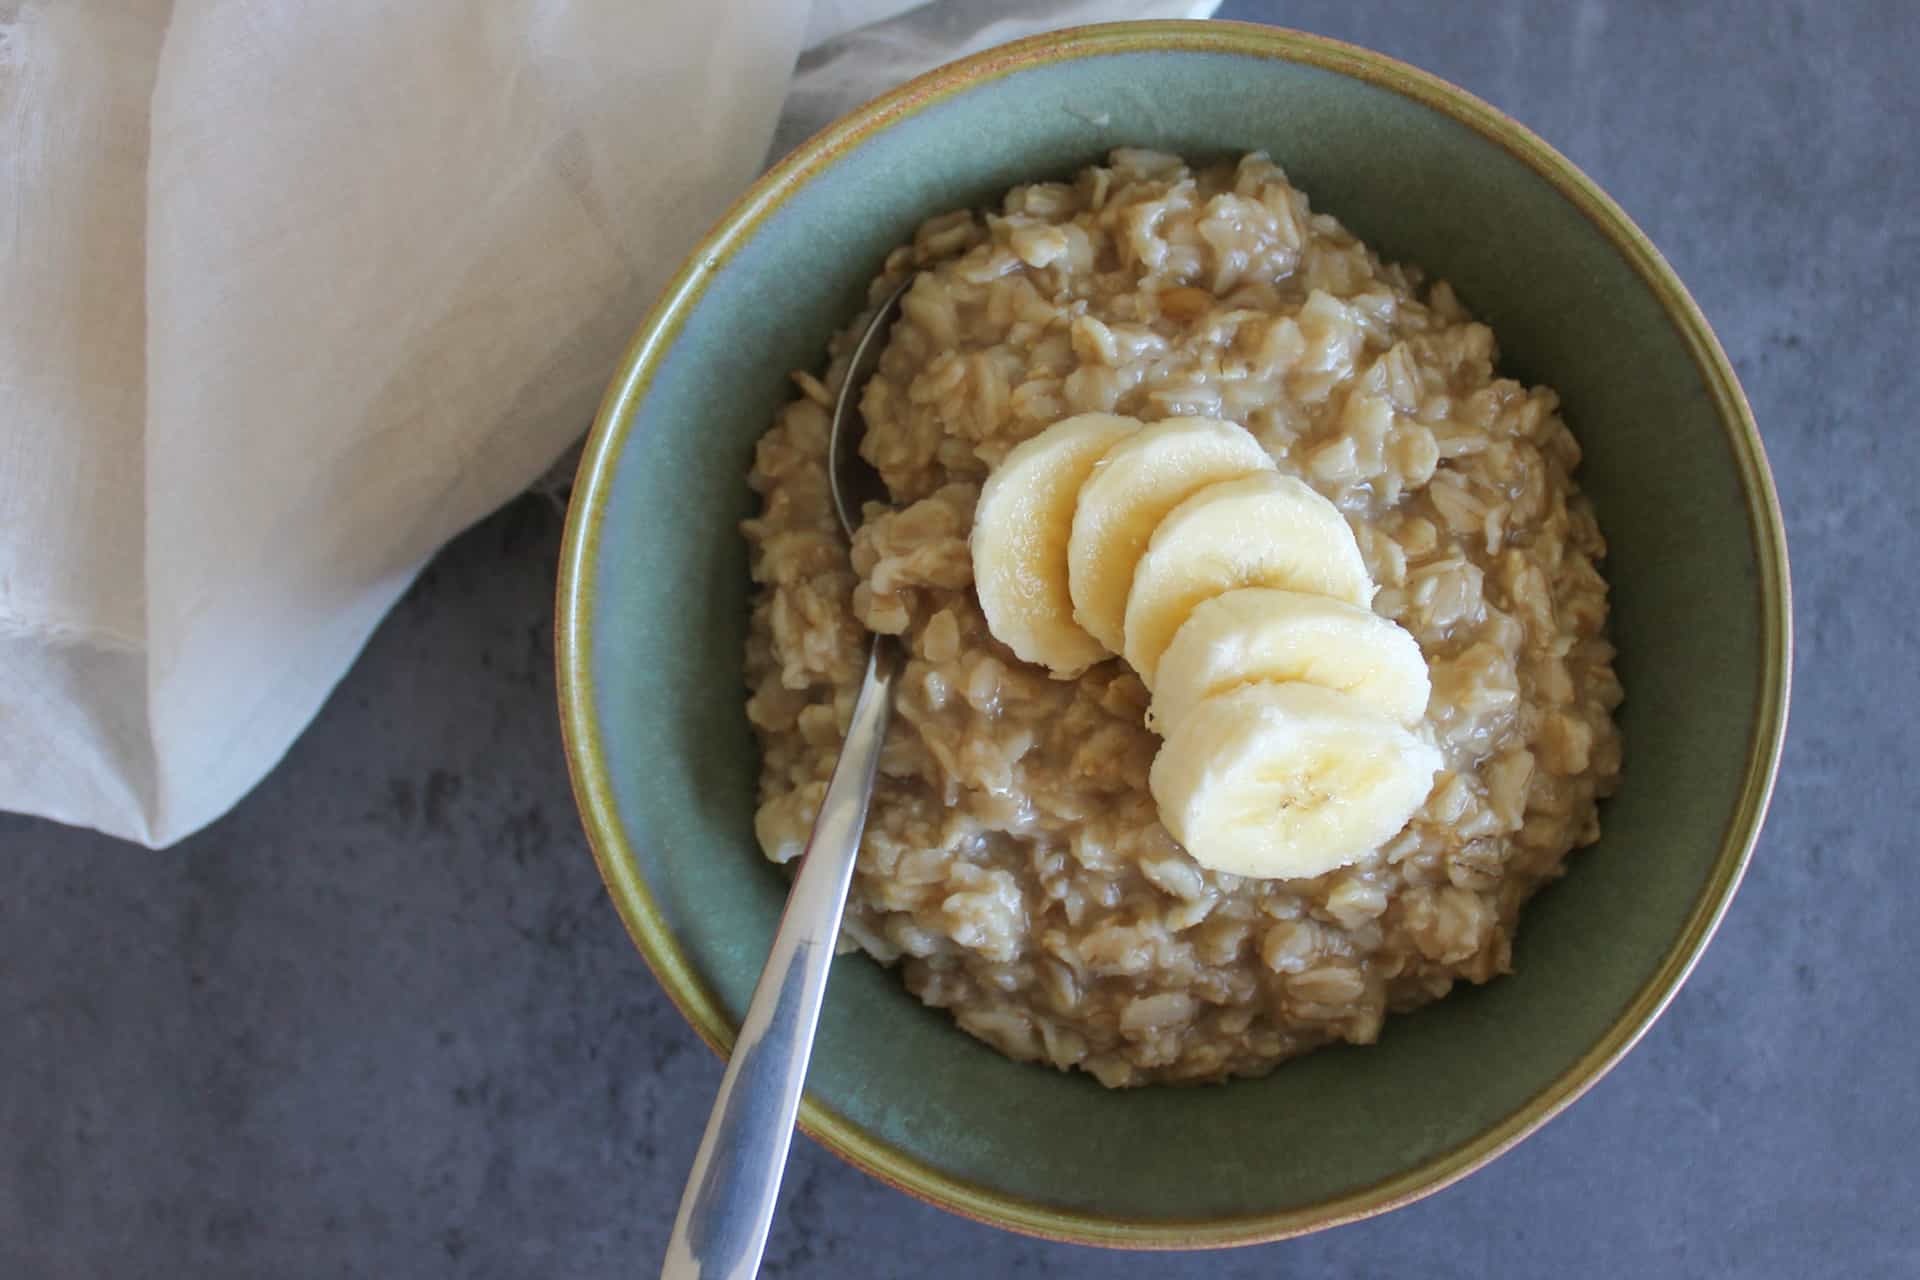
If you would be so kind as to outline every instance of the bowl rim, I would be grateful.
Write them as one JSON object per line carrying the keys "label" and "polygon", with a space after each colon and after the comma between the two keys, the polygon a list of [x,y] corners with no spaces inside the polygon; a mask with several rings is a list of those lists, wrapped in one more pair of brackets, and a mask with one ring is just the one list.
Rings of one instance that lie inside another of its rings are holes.
{"label": "bowl rim", "polygon": [[1144,51],[1224,53],[1302,64],[1385,88],[1452,119],[1506,150],[1581,212],[1640,276],[1681,336],[1714,401],[1738,468],[1760,569],[1762,662],[1757,729],[1748,745],[1742,787],[1706,885],[1659,966],[1596,1043],[1523,1105],[1476,1137],[1380,1181],[1313,1204],[1277,1211],[1190,1220],[1139,1220],[1044,1205],[951,1175],[905,1153],[805,1094],[798,1127],[850,1164],[923,1201],[990,1225],[1065,1243],[1139,1249],[1196,1249],[1269,1242],[1375,1216],[1437,1192],[1485,1165],[1530,1135],[1594,1085],[1648,1030],[1686,979],[1722,919],[1749,862],[1769,804],[1784,739],[1791,677],[1790,583],[1783,519],[1753,413],[1726,354],[1692,297],[1650,240],[1597,184],[1537,135],[1486,102],[1437,76],[1369,49],[1294,30],[1240,22],[1163,20],[1099,24],[1051,32],[990,49],[930,71],[843,116],[790,153],[743,194],[700,242],[664,290],[619,363],[583,449],[563,536],[555,620],[559,711],[569,774],[590,846],[604,883],[632,940],[673,1003],[710,1048],[725,1058],[738,1030],[682,951],[641,876],[613,800],[610,772],[592,695],[593,573],[612,473],[660,362],[715,275],[771,214],[865,139],[950,97],[1031,67]]}

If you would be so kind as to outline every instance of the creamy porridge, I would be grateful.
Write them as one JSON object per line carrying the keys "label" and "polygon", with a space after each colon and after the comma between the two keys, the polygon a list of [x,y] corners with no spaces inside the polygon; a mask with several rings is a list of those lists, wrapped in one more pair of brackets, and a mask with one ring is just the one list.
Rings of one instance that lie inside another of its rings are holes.
{"label": "creamy porridge", "polygon": [[[847,915],[846,935],[967,1030],[1016,1058],[1087,1070],[1108,1086],[1253,1075],[1326,1042],[1374,1042],[1386,1016],[1507,971],[1520,906],[1598,832],[1596,801],[1614,788],[1621,768],[1600,531],[1571,477],[1580,456],[1549,391],[1496,377],[1493,333],[1469,317],[1446,284],[1379,260],[1259,156],[1194,172],[1173,156],[1124,149],[1072,181],[1015,188],[995,213],[957,212],[932,219],[889,258],[870,298],[918,272],[863,404],[866,454],[886,480],[894,508],[871,508],[849,558],[827,496],[828,406],[863,316],[833,343],[826,376],[795,375],[801,391],[760,442],[750,478],[762,508],[745,526],[757,586],[747,658],[748,713],[764,749],[757,834],[768,858],[788,862],[801,852],[849,717],[870,631],[901,636],[908,655]],[[1416,640],[1432,683],[1418,734],[1440,765],[1411,822],[1356,862],[1310,879],[1246,879],[1202,866],[1162,826],[1147,779],[1161,740],[1145,725],[1150,692],[1126,661],[1111,657],[1066,680],[1020,660],[988,630],[968,543],[983,482],[1013,448],[1067,417],[1087,413],[1224,419],[1250,431],[1283,476],[1302,480],[1343,514],[1377,590],[1370,607]]]}

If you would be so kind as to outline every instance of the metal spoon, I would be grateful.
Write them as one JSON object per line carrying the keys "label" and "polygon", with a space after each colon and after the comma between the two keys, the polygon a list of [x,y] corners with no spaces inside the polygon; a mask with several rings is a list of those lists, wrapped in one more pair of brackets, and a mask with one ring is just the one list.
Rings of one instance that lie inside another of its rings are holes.
{"label": "metal spoon", "polygon": [[[662,1271],[663,1280],[752,1280],[760,1263],[785,1165],[844,906],[871,798],[899,663],[899,645],[883,635],[874,639],[848,731],[686,1184]],[[834,408],[829,447],[830,483],[836,514],[850,542],[861,520],[864,501],[887,496],[878,476],[859,454],[859,392],[875,369],[907,285],[902,285],[880,305],[857,345]]]}

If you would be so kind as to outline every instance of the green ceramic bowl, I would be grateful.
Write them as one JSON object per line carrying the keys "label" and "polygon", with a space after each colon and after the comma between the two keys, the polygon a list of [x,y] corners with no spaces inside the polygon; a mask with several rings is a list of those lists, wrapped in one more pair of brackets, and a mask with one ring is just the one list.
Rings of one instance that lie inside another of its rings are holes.
{"label": "green ceramic bowl", "polygon": [[858,955],[837,961],[800,1124],[857,1166],[944,1207],[1019,1231],[1110,1246],[1191,1247],[1262,1241],[1355,1219],[1430,1193],[1502,1152],[1587,1089],[1648,1028],[1692,966],[1732,896],[1762,821],[1784,728],[1790,639],[1783,529],[1754,423],[1730,365],[1681,283],[1623,212],[1548,145],[1468,94],[1380,55],[1297,33],[1223,23],[1148,23],[1081,29],[1000,48],[935,72],[857,111],[802,147],[748,193],[688,260],[629,350],[589,439],[566,534],[558,608],[558,676],[574,786],[601,872],[634,940],[695,1030],[718,1051],[730,1046],[783,903],[783,878],[758,855],[752,829],[757,754],[742,707],[748,574],[737,522],[751,510],[744,478],[754,441],[790,392],[787,370],[820,367],[827,336],[855,312],[884,255],[930,213],[993,200],[1012,184],[1070,173],[1122,143],[1208,156],[1266,149],[1314,199],[1383,252],[1445,276],[1499,336],[1507,373],[1559,389],[1609,545],[1628,775],[1603,813],[1604,837],[1526,911],[1512,976],[1392,1021],[1377,1047],[1320,1051],[1256,1082],[1121,1092],[1002,1058],[905,994],[896,977]]}

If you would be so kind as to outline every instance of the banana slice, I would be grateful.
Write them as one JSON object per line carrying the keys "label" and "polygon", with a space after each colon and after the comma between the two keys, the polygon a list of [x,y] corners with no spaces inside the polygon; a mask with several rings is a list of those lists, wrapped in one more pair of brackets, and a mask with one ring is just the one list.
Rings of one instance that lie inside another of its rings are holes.
{"label": "banana slice", "polygon": [[1197,605],[1159,660],[1147,725],[1163,735],[1173,731],[1203,699],[1255,681],[1296,681],[1352,696],[1368,707],[1408,726],[1423,717],[1430,692],[1429,668],[1417,642],[1405,629],[1370,611],[1334,598],[1254,586],[1230,591]]}
{"label": "banana slice", "polygon": [[1151,689],[1159,659],[1181,626],[1200,602],[1238,587],[1263,586],[1332,597],[1365,608],[1374,588],[1352,532],[1337,508],[1301,481],[1268,471],[1207,486],[1174,508],[1158,526],[1136,568],[1124,616],[1124,655]]}
{"label": "banana slice", "polygon": [[1163,824],[1197,861],[1215,870],[1253,878],[1297,879],[1316,876],[1360,859],[1397,834],[1425,800],[1442,759],[1435,748],[1357,698],[1306,684],[1259,682],[1204,699],[1177,724],[1152,764],[1149,781]]}
{"label": "banana slice", "polygon": [[1109,650],[1074,622],[1068,583],[1068,547],[1077,495],[1095,464],[1108,449],[1140,428],[1136,419],[1098,413],[1066,418],[1012,449],[981,489],[971,540],[975,585],[990,631],[1024,661],[1043,666],[1064,679],[1109,656]]}
{"label": "banana slice", "polygon": [[1121,650],[1126,603],[1135,568],[1157,526],[1174,507],[1208,484],[1275,468],[1272,459],[1251,434],[1236,424],[1213,419],[1181,417],[1148,426],[1113,447],[1098,463],[1079,494],[1068,547],[1069,585],[1076,621],[1111,651]]}

